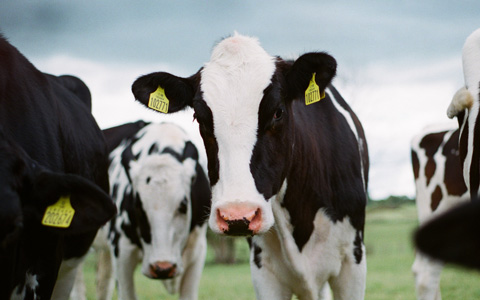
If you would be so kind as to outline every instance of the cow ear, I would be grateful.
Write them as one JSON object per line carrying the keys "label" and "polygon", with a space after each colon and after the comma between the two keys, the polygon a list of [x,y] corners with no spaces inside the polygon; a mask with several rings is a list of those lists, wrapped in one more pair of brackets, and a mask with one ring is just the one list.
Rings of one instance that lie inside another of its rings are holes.
{"label": "cow ear", "polygon": [[[178,77],[169,73],[161,72],[157,72],[139,77],[132,85],[132,91],[136,100],[147,107],[154,110],[166,113],[173,113],[184,109],[188,106],[192,107],[192,101],[196,91],[198,84],[197,76],[199,76],[199,72],[191,77],[187,78]],[[154,101],[149,101],[158,93],[157,98],[165,99],[166,97],[168,105],[155,105]]]}
{"label": "cow ear", "polygon": [[[36,200],[36,205],[40,204],[38,208],[42,225],[50,228],[63,234],[77,234],[99,229],[102,226],[116,214],[116,207],[109,195],[94,183],[78,175],[58,173],[43,171],[35,177],[32,192]],[[69,215],[71,215],[71,222],[68,222]]]}
{"label": "cow ear", "polygon": [[480,202],[475,201],[466,203],[452,209],[428,222],[420,227],[415,234],[414,239],[415,243],[420,251],[434,258],[445,262],[449,262],[476,269],[480,269],[480,237],[478,233],[480,232]]}
{"label": "cow ear", "polygon": [[286,75],[286,82],[288,89],[289,97],[296,99],[305,99],[305,93],[313,77],[318,86],[321,94],[323,93],[335,75],[337,66],[336,61],[332,56],[322,52],[313,52],[311,53],[307,53],[299,57],[291,66]]}

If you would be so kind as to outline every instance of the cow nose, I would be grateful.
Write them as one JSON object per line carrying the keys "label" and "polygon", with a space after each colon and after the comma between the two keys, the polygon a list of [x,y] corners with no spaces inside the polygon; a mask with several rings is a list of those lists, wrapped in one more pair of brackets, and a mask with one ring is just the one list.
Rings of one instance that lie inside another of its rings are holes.
{"label": "cow nose", "polygon": [[239,206],[232,206],[223,208],[217,210],[217,224],[219,229],[224,233],[228,235],[237,236],[249,236],[257,234],[261,227],[262,223],[262,218],[261,209],[256,207],[255,208],[251,208]]}
{"label": "cow nose", "polygon": [[152,279],[169,279],[175,277],[176,273],[176,264],[173,264],[169,262],[163,261],[159,261],[149,265],[149,271]]}

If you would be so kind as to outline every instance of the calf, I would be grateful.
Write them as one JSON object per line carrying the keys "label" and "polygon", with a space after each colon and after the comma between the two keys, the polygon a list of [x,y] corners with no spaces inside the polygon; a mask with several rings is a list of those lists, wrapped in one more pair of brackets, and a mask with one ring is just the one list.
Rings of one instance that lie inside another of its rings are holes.
{"label": "calf", "polygon": [[[414,138],[411,145],[412,162],[416,188],[416,201],[419,220],[421,224],[460,203],[468,199],[468,192],[464,183],[458,149],[458,143],[459,129],[447,130],[428,128]],[[441,299],[439,283],[443,264],[424,255],[418,251],[412,269],[415,275],[416,283],[417,298],[423,300],[437,300]]]}
{"label": "calf", "polygon": [[0,35],[0,231],[0,299],[67,299],[74,281],[77,267],[87,252],[99,227],[108,221],[115,213],[115,207],[108,194],[108,154],[103,136],[90,111],[90,92],[82,81],[72,76],[53,76],[40,72],[15,48]]}
{"label": "calf", "polygon": [[[141,273],[151,279],[160,279],[170,293],[180,293],[180,299],[197,299],[198,288],[206,253],[206,221],[209,211],[211,195],[208,180],[199,162],[197,149],[183,130],[177,126],[169,123],[152,124],[139,121],[104,130],[105,136],[111,150],[109,172],[112,197],[117,205],[118,215],[104,228],[112,254],[118,286],[119,299],[136,299],[133,276],[136,265],[141,261]],[[109,295],[104,290],[102,295]],[[110,284],[104,284],[105,289]]]}
{"label": "calf", "polygon": [[142,76],[133,83],[132,90],[136,99],[150,108],[171,113],[193,106],[207,153],[209,177],[212,188],[212,206],[208,224],[215,233],[242,236],[252,236],[250,265],[257,299],[290,299],[294,293],[300,299],[318,299],[325,284],[329,281],[336,299],[364,299],[366,262],[363,240],[368,167],[367,146],[363,130],[356,116],[334,87],[330,83],[336,72],[336,60],[326,53],[306,53],[293,62],[268,55],[255,38],[236,34],[221,41],[213,50],[211,60],[195,74],[186,79],[162,72]]}

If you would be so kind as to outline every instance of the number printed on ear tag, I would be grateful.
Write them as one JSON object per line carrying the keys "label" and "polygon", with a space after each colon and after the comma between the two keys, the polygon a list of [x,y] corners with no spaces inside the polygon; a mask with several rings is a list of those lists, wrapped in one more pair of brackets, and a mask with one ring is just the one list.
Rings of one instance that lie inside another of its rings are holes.
{"label": "number printed on ear tag", "polygon": [[325,98],[325,94],[324,90],[320,95],[320,90],[318,85],[316,84],[315,79],[316,73],[313,73],[312,78],[305,92],[305,105],[309,105],[313,103],[318,102],[322,99]]}
{"label": "number printed on ear tag", "polygon": [[51,205],[47,207],[44,215],[42,220],[42,224],[46,226],[64,228],[68,228],[72,222],[75,211],[71,205],[70,200],[70,196],[62,196],[56,203]]}
{"label": "number printed on ear tag", "polygon": [[165,93],[164,89],[159,86],[158,86],[157,90],[150,94],[149,98],[148,107],[163,113],[168,113],[169,105],[169,101],[165,94]]}

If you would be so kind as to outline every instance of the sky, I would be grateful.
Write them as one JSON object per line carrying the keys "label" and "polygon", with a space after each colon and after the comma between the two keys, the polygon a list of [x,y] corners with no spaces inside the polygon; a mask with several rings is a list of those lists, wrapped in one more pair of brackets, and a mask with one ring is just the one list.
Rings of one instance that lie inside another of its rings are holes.
{"label": "sky", "polygon": [[93,114],[102,129],[141,119],[149,121],[171,121],[183,126],[202,149],[203,147],[191,111],[170,115],[162,115],[149,111],[134,101],[130,88],[134,80],[141,75],[158,71],[167,71],[179,76],[188,76],[196,72],[209,58],[212,49],[217,42],[234,32],[257,37],[267,53],[293,59],[308,51],[325,51],[335,57],[338,64],[337,75],[333,83],[360,118],[366,132],[371,161],[369,188],[370,198],[380,199],[393,195],[414,196],[415,191],[410,159],[410,140],[426,126],[441,123],[448,127],[457,127],[456,121],[447,119],[445,112],[455,91],[464,84],[461,61],[461,50],[466,37],[479,26],[480,1],[409,0],[401,1],[375,0],[356,1],[282,0],[180,0],[172,1],[90,0],[76,1],[54,0],[4,0],[0,8],[0,32],[41,71],[57,75],[66,74],[76,75],[86,82],[92,92]]}

